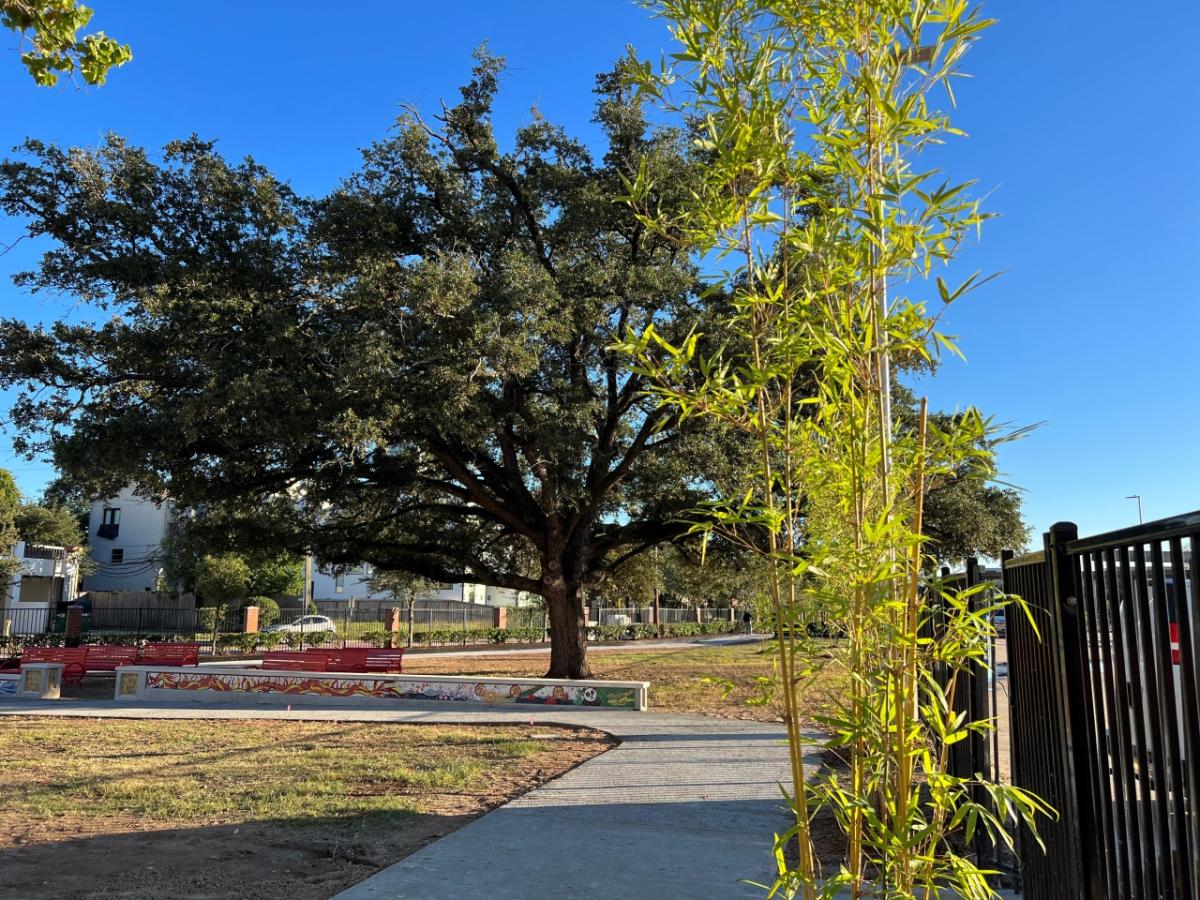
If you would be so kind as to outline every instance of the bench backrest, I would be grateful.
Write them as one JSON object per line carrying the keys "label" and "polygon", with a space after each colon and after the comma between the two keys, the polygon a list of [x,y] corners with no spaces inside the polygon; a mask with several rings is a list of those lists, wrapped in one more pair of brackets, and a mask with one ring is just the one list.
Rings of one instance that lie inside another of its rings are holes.
{"label": "bench backrest", "polygon": [[87,648],[83,647],[68,648],[64,647],[25,647],[22,652],[22,662],[69,663],[84,664],[86,660]]}
{"label": "bench backrest", "polygon": [[341,672],[366,672],[369,650],[365,648],[347,648],[328,652],[328,671]]}
{"label": "bench backrest", "polygon": [[89,669],[102,668],[114,668],[118,665],[133,665],[137,663],[139,655],[139,648],[135,646],[115,645],[91,645],[86,648],[86,657],[85,664]]}
{"label": "bench backrest", "polygon": [[326,671],[329,666],[331,652],[327,651],[305,650],[307,651],[268,651],[263,654],[262,669],[284,669],[300,671]]}
{"label": "bench backrest", "polygon": [[151,664],[166,664],[177,663],[181,665],[197,665],[199,653],[200,644],[191,642],[149,642],[141,649],[141,658],[143,662]]}
{"label": "bench backrest", "polygon": [[405,651],[401,648],[373,648],[368,650],[365,664],[367,672],[402,673],[402,658]]}

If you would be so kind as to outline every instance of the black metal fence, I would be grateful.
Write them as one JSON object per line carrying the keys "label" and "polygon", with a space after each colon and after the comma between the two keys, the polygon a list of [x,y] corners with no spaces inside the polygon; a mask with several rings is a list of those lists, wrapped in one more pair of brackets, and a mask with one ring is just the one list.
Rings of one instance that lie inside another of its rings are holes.
{"label": "black metal fence", "polygon": [[[180,609],[141,606],[119,607],[93,607],[82,612],[80,640],[90,643],[134,643],[157,640],[199,641],[207,652],[234,654],[278,647],[330,646],[347,647],[381,646],[393,641],[391,610],[374,605],[366,608],[345,607],[320,613],[306,612],[297,608],[284,608],[276,615],[262,611],[259,637],[244,634],[244,612],[239,608],[216,609],[211,607]],[[411,611],[406,607],[399,608],[395,639],[403,646],[411,635],[415,646],[530,643],[546,640],[548,624],[544,610],[532,608],[506,608],[503,627],[498,627],[497,608],[453,601],[427,601],[417,603]],[[65,641],[66,610],[12,607],[0,609],[0,650],[17,650],[26,645]]]}
{"label": "black metal fence", "polygon": [[1045,535],[1043,552],[1003,561],[1004,587],[1027,602],[1034,622],[1013,611],[1008,617],[1013,782],[1038,794],[1059,812],[1058,819],[1041,823],[1044,855],[1029,834],[1022,834],[1023,886],[1026,898],[1163,898],[1193,900],[1200,896],[1200,686],[1197,676],[1197,641],[1200,637],[1200,573],[1194,565],[1200,540],[1200,512],[1080,540],[1074,525],[1060,522]]}

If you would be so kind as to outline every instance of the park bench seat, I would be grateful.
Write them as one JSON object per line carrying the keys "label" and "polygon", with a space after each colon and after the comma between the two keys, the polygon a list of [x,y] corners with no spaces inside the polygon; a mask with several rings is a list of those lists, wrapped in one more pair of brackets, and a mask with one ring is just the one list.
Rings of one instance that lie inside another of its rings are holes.
{"label": "park bench seat", "polygon": [[88,672],[109,671],[115,671],[118,666],[137,665],[139,657],[139,648],[135,646],[117,645],[90,645],[86,647],[85,667]]}
{"label": "park bench seat", "polygon": [[268,651],[263,655],[262,670],[271,670],[302,671],[323,672],[328,671],[331,651],[309,651]]}
{"label": "park bench seat", "polygon": [[174,666],[197,666],[200,644],[187,642],[148,642],[141,650],[141,663],[147,665]]}
{"label": "park bench seat", "polygon": [[371,648],[366,651],[365,667],[363,671],[377,673],[402,674],[402,658],[405,651],[401,648]]}
{"label": "park bench seat", "polygon": [[79,683],[88,670],[86,664],[88,648],[84,647],[67,648],[63,647],[25,647],[22,653],[21,663],[59,663],[64,666],[62,676],[64,682]]}

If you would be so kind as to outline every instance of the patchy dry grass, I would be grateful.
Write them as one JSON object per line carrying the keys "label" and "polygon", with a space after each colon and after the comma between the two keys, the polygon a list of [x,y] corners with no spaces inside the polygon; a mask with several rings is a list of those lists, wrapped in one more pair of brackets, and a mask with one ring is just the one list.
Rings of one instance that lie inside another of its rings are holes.
{"label": "patchy dry grass", "polygon": [[527,729],[279,721],[111,720],[47,718],[6,720],[0,732],[0,786],[6,812],[53,816],[84,811],[96,816],[130,815],[165,822],[231,822],[268,818],[294,821],[423,812],[423,799],[438,794],[487,793],[497,770],[550,749],[550,742],[527,739]]}
{"label": "patchy dry grass", "polygon": [[[680,644],[678,648],[610,650],[588,654],[595,678],[621,680],[642,680],[650,682],[650,704],[652,709],[706,714],[771,722],[781,717],[781,706],[774,690],[773,653],[768,643],[749,643],[726,646],[697,647],[691,644]],[[441,657],[416,654],[405,657],[405,673],[516,676],[544,675],[547,663],[546,654],[507,653]],[[846,680],[833,665],[827,667],[803,690],[802,701],[807,725],[814,717],[829,711],[845,688]],[[830,662],[829,647],[815,646],[808,665],[819,669]]]}
{"label": "patchy dry grass", "polygon": [[525,727],[474,727],[248,720],[142,720],[5,717],[0,723],[0,881],[0,896],[36,900],[119,897],[125,900],[195,896],[268,900],[315,900],[332,895],[507,800],[558,775],[612,745],[612,739],[595,731],[538,725],[535,736]]}

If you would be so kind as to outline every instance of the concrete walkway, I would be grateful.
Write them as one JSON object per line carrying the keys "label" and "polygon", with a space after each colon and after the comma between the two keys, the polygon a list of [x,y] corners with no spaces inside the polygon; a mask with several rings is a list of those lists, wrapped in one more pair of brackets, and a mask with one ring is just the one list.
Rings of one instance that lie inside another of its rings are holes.
{"label": "concrete walkway", "polygon": [[118,704],[108,701],[0,702],[0,715],[59,715],[152,718],[281,718],[423,723],[501,724],[556,723],[598,728],[619,737],[621,744],[553,781],[484,816],[338,895],[338,900],[441,900],[565,900],[602,897],[608,900],[763,897],[763,891],[743,881],[773,881],[772,835],[790,826],[778,785],[791,783],[782,726],[690,715],[559,708],[477,708],[402,702],[356,706],[286,708],[257,704]]}

